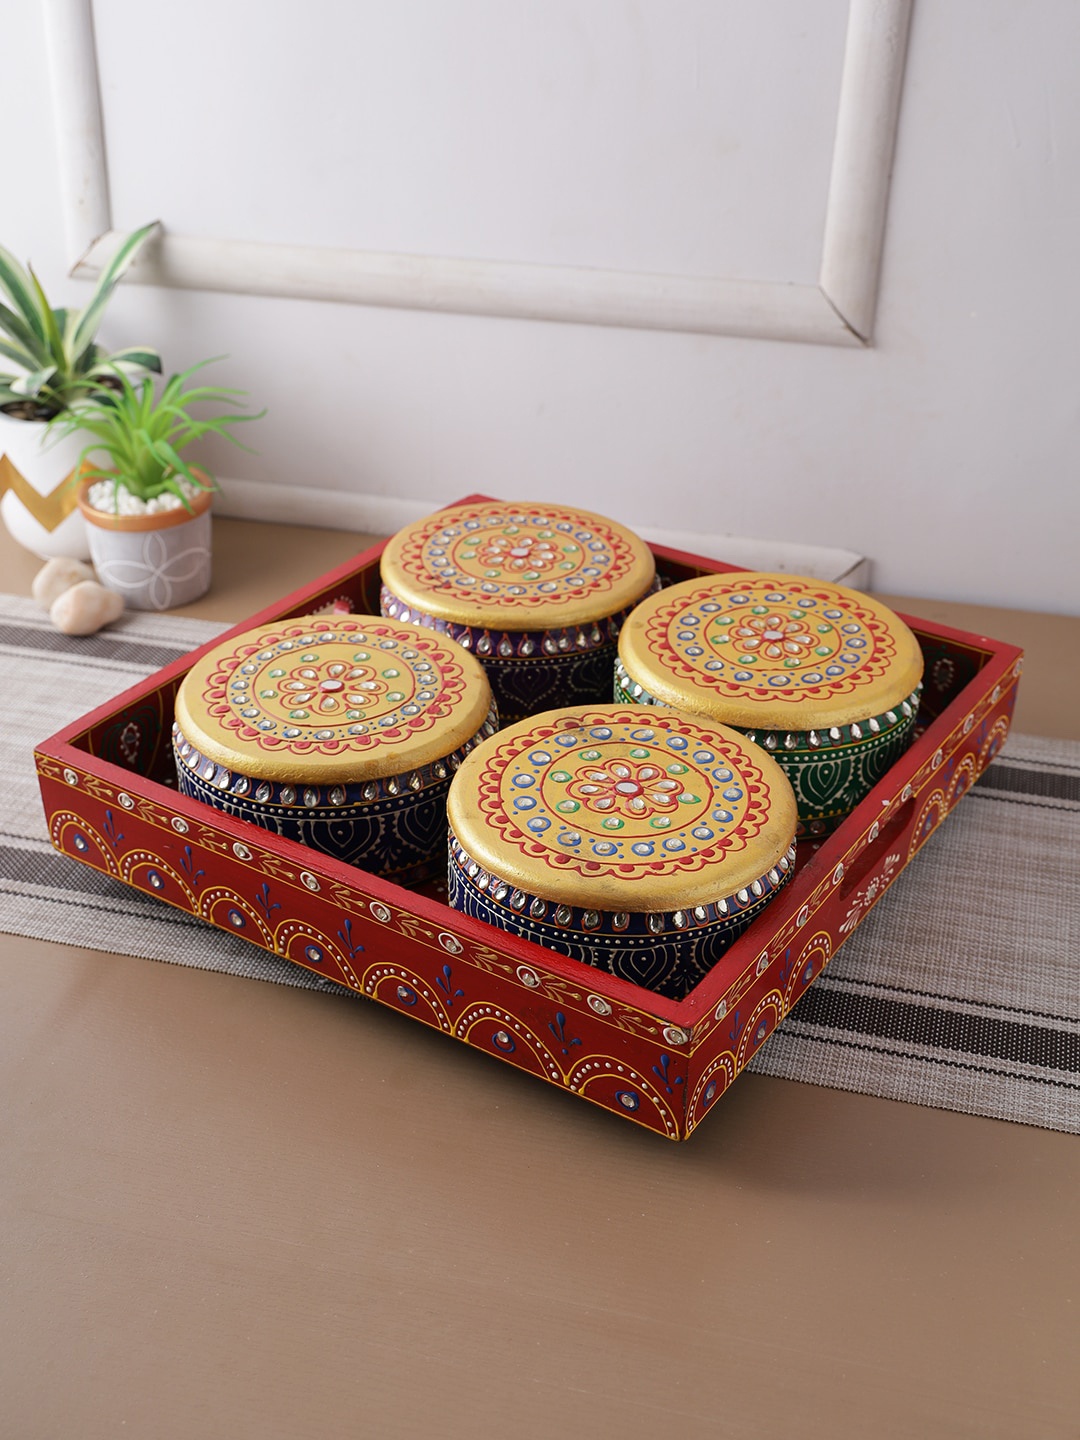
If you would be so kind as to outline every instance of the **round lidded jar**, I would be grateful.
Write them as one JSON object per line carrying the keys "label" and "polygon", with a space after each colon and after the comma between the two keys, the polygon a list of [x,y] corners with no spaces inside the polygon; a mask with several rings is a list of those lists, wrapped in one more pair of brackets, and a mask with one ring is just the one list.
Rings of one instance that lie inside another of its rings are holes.
{"label": "round lidded jar", "polygon": [[791,781],[799,805],[799,834],[821,837],[836,828],[910,744],[921,694],[923,656],[915,636],[898,616],[866,595],[842,586],[805,577],[759,572],[735,572],[685,581],[645,600],[634,612],[620,634],[615,685],[616,697],[634,703],[676,706],[711,722],[732,725],[773,753]]}
{"label": "round lidded jar", "polygon": [[684,997],[793,874],[796,812],[791,786],[768,754],[733,730],[708,725],[682,712],[637,706],[567,708],[522,720],[490,738],[470,755],[454,777],[448,801],[450,905],[468,914],[671,998]]}
{"label": "round lidded jar", "polygon": [[655,585],[655,563],[647,544],[625,527],[592,512],[554,504],[485,500],[453,506],[404,528],[389,541],[382,558],[382,613],[389,618],[430,627],[451,636],[480,659],[488,673],[503,724],[564,703],[605,703],[611,696],[611,672],[619,628],[628,613]]}
{"label": "round lidded jar", "polygon": [[442,868],[446,835],[445,802],[452,774],[472,748],[497,730],[497,715],[483,668],[458,646],[427,630],[361,615],[304,616],[259,627],[226,641],[199,659],[185,677],[176,697],[173,743],[180,792],[347,862],[403,882],[417,879]]}

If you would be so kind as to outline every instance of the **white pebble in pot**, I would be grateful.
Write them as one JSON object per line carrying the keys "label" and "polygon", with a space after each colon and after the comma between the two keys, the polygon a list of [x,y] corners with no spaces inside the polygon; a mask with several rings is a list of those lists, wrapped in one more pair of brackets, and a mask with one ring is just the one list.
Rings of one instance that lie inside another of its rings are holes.
{"label": "white pebble in pot", "polygon": [[119,618],[124,609],[123,597],[93,581],[83,581],[61,593],[50,608],[50,619],[59,631],[70,635],[89,635]]}
{"label": "white pebble in pot", "polygon": [[58,556],[51,559],[37,574],[32,583],[32,597],[46,609],[50,609],[58,597],[65,591],[82,582],[95,580],[95,574],[91,567],[76,559]]}

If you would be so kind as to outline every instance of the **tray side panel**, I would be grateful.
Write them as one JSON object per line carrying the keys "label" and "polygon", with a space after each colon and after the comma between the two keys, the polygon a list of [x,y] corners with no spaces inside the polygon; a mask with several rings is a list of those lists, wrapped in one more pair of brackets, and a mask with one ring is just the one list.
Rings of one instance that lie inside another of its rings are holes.
{"label": "tray side panel", "polygon": [[227,834],[214,813],[157,787],[125,785],[96,772],[90,759],[73,751],[67,759],[38,752],[38,769],[51,842],[59,852],[317,974],[672,1139],[683,1138],[689,1037],[679,1026],[646,1008],[656,997],[618,981],[615,986],[646,1001],[639,1007],[611,994],[611,979],[569,960],[557,973],[545,951],[429,903],[421,916],[417,897],[348,866],[349,884],[328,874],[321,857],[236,820]]}
{"label": "tray side panel", "polygon": [[969,709],[961,705],[957,723],[941,736],[937,724],[883,780],[790,885],[784,912],[769,911],[742,937],[690,999],[701,1017],[691,1023],[692,1044],[686,1128],[689,1134],[828,964],[997,754],[1007,736],[1015,706],[1020,660],[1016,650],[984,667],[985,689]]}

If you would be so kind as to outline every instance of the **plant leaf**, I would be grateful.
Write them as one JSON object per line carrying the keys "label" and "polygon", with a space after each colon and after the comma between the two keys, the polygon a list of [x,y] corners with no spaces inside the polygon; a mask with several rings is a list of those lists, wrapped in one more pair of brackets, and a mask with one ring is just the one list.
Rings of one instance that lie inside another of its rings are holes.
{"label": "plant leaf", "polygon": [[160,374],[162,369],[160,356],[156,350],[141,346],[134,346],[109,354],[107,366],[120,368],[131,367]]}
{"label": "plant leaf", "polygon": [[197,481],[192,473],[190,465],[179,455],[174,447],[167,440],[160,440],[157,449],[168,458],[171,466],[178,472],[183,474],[192,483],[198,485]]}
{"label": "plant leaf", "polygon": [[228,428],[239,421],[261,418],[261,414],[226,414],[197,419],[190,414],[190,407],[199,401],[233,406],[240,403],[235,397],[246,392],[196,385],[185,391],[184,384],[209,361],[202,361],[177,375],[170,376],[158,393],[153,377],[147,373],[135,382],[121,369],[107,363],[98,368],[115,382],[112,389],[96,391],[71,407],[71,426],[84,428],[97,439],[88,450],[108,455],[122,484],[132,493],[146,499],[167,490],[177,494],[187,503],[177,476],[204,487],[180,452],[203,435],[218,434],[240,446]]}
{"label": "plant leaf", "polygon": [[24,321],[38,338],[44,342],[46,335],[44,321],[38,309],[29,278],[21,265],[6,249],[0,246],[0,285],[9,297]]}
{"label": "plant leaf", "polygon": [[10,404],[21,402],[24,398],[15,393],[11,388],[10,382],[14,377],[0,375],[0,407]]}
{"label": "plant leaf", "polygon": [[24,398],[36,397],[47,384],[56,372],[56,366],[50,366],[15,378],[10,387],[13,393]]}
{"label": "plant leaf", "polygon": [[159,461],[165,470],[172,468],[178,470],[185,474],[188,466],[166,439],[148,439],[147,446],[154,458]]}
{"label": "plant leaf", "polygon": [[30,278],[41,305],[41,312],[45,330],[45,338],[51,357],[58,366],[67,360],[63,338],[54,313],[42,287],[32,267],[28,267]]}
{"label": "plant leaf", "polygon": [[24,347],[32,358],[31,368],[49,358],[47,346],[43,336],[29,326],[20,315],[0,303],[0,330],[4,331],[15,342]]}
{"label": "plant leaf", "polygon": [[152,233],[158,228],[159,222],[153,221],[128,235],[101,273],[91,297],[81,316],[72,341],[72,352],[77,360],[92,342],[111,294],[116,284],[135,258],[139,250]]}
{"label": "plant leaf", "polygon": [[24,371],[40,367],[40,362],[35,358],[19,347],[8,344],[0,340],[0,354],[14,362]]}

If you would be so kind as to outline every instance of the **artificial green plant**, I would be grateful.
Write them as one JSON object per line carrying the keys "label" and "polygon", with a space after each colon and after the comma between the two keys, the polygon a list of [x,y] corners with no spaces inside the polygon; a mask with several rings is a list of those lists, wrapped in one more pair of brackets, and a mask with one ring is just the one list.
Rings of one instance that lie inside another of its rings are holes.
{"label": "artificial green plant", "polygon": [[158,396],[153,378],[145,375],[137,384],[121,371],[115,371],[116,388],[102,390],[74,404],[52,423],[64,431],[84,431],[95,438],[81,452],[81,475],[85,481],[110,481],[116,497],[121,488],[146,502],[168,492],[177,496],[188,510],[192,508],[181,479],[197,490],[214,489],[214,482],[204,469],[195,469],[180,452],[205,435],[219,435],[243,449],[248,449],[230,430],[231,425],[260,418],[262,414],[218,414],[199,419],[190,413],[191,407],[202,404],[237,406],[246,392],[220,387],[188,384],[195,372],[214,361],[204,360],[169,378]]}
{"label": "artificial green plant", "polygon": [[25,420],[48,420],[104,387],[115,387],[118,375],[127,370],[161,372],[161,361],[156,351],[140,345],[108,354],[96,343],[95,336],[114,288],[158,224],[153,222],[129,234],[102,271],[86,306],[79,310],[52,307],[31,265],[24,268],[7,250],[0,246],[0,294],[9,304],[0,299],[0,362],[14,362],[15,371],[0,370],[0,411]]}

